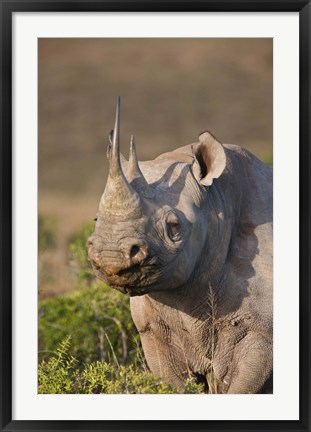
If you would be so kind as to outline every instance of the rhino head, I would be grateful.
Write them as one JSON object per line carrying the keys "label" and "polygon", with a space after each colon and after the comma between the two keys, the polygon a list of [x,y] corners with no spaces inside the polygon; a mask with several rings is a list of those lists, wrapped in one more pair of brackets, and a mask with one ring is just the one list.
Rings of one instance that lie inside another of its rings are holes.
{"label": "rhino head", "polygon": [[165,289],[173,289],[183,285],[190,279],[197,262],[201,259],[201,253],[208,237],[209,221],[207,209],[207,192],[214,179],[221,175],[226,165],[226,156],[222,145],[210,134],[206,132],[200,135],[200,140],[188,155],[183,155],[184,162],[180,162],[180,158],[174,158],[174,152],[162,156],[154,161],[144,162],[144,177],[137,161],[134,137],[131,138],[129,162],[120,154],[120,97],[117,104],[115,125],[107,155],[109,160],[109,173],[105,189],[100,201],[94,233],[88,238],[88,255],[96,276],[110,286],[132,296]]}

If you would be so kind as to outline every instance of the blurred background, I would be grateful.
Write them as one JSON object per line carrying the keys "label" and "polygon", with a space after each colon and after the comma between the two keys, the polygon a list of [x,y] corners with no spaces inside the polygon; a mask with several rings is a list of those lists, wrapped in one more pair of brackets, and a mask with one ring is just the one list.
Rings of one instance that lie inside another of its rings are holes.
{"label": "blurred background", "polygon": [[[128,155],[130,134],[135,133],[139,159],[144,160],[152,159],[162,153],[196,141],[200,132],[210,129],[221,142],[237,144],[247,148],[268,164],[272,164],[272,70],[273,62],[272,39],[39,39],[39,131],[38,240],[39,244],[38,271],[39,299],[38,318],[38,393],[172,393],[176,391],[148,372],[139,337],[130,315],[129,298],[111,289],[95,279],[87,258],[86,241],[93,229],[99,201],[105,186],[108,169],[106,154],[109,132],[113,126],[117,96],[121,95],[121,144],[123,155]],[[184,390],[189,393],[201,393],[204,389],[190,379]]]}
{"label": "blurred background", "polygon": [[139,159],[144,160],[152,159],[163,152],[196,141],[199,133],[206,129],[211,130],[221,142],[237,144],[246,147],[267,163],[272,163],[272,39],[39,39],[39,229],[42,234],[39,261],[39,290],[41,299],[75,289],[75,271],[68,245],[83,226],[94,218],[101,195],[104,189],[107,173],[106,147],[108,142],[108,133],[113,126],[117,96],[121,95],[121,145],[123,154],[128,155],[130,133],[135,133]]}

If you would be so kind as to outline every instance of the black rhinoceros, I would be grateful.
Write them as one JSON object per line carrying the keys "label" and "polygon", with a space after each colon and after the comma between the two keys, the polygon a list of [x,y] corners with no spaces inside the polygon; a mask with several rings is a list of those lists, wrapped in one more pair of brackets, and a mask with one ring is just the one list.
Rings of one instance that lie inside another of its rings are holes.
{"label": "black rhinoceros", "polygon": [[173,385],[182,392],[187,378],[192,377],[205,384],[206,391],[222,393],[271,393],[273,362],[272,334],[273,330],[272,307],[272,169],[246,150],[236,145],[223,145],[209,132],[201,133],[198,142],[161,155],[154,160],[138,163],[133,136],[131,140],[129,162],[122,156],[119,149],[120,125],[120,101],[118,100],[115,128],[108,154],[110,168],[106,186],[100,202],[95,230],[88,242],[88,253],[96,276],[112,287],[131,296],[131,314],[141,337],[144,353],[151,371]]}

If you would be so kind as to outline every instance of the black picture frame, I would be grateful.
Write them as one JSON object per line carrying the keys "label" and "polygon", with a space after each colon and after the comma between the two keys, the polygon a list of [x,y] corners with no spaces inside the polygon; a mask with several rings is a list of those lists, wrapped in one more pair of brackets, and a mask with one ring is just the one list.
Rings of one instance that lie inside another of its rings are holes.
{"label": "black picture frame", "polygon": [[[147,1],[134,0],[62,1],[30,0],[20,1],[0,0],[1,24],[1,93],[0,101],[1,107],[1,144],[0,148],[1,174],[1,265],[0,271],[1,279],[0,301],[1,313],[1,358],[0,375],[1,431],[63,431],[67,430],[86,431],[110,430],[127,431],[133,430],[174,431],[206,430],[210,431],[249,430],[263,431],[284,430],[309,431],[310,427],[310,317],[310,258],[309,254],[310,244],[310,139],[310,77],[311,73],[310,38],[311,9],[310,1],[294,0],[213,0],[189,1],[191,0]],[[12,200],[12,17],[14,12],[87,12],[107,11],[120,12],[213,12],[299,12],[300,119],[299,132],[300,148],[299,152],[300,168],[300,225],[299,229],[300,251],[300,292],[299,296],[300,306],[299,313],[300,335],[300,377],[299,381],[300,391],[300,419],[295,421],[137,421],[12,421]]]}

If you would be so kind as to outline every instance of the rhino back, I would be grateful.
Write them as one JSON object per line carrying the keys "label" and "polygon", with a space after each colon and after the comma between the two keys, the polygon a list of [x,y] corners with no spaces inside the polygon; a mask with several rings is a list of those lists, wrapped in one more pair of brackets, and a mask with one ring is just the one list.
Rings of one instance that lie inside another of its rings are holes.
{"label": "rhino back", "polygon": [[[231,206],[236,206],[238,210],[235,226],[232,234],[228,256],[227,268],[228,274],[227,301],[232,309],[233,302],[230,297],[241,299],[240,311],[251,316],[252,325],[260,330],[262,328],[272,335],[272,311],[273,303],[272,299],[273,235],[273,201],[272,197],[273,191],[273,182],[272,169],[247,151],[237,146],[228,145],[226,147],[228,164],[227,165],[228,175],[224,174],[219,180],[217,187],[225,191],[226,198]],[[228,195],[228,191],[232,191],[228,183],[234,182],[234,203]]]}

